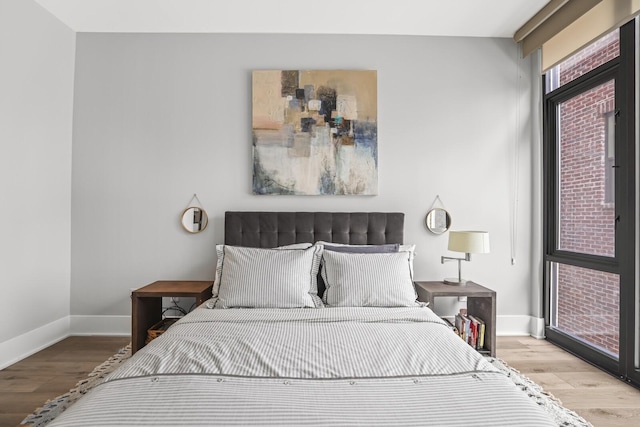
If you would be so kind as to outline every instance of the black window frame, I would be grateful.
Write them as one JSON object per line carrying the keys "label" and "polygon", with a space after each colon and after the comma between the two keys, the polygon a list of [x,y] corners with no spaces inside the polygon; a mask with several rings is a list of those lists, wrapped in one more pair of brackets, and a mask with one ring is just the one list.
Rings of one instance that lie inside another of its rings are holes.
{"label": "black window frame", "polygon": [[[620,55],[570,82],[547,93],[543,93],[543,221],[543,294],[546,338],[556,344],[636,386],[640,387],[640,373],[635,367],[635,300],[636,286],[635,281],[636,257],[635,226],[636,218],[635,205],[636,201],[635,122],[635,86],[636,22],[632,21],[620,27]],[[615,109],[615,137],[616,143],[614,172],[616,176],[615,195],[615,252],[613,257],[585,254],[558,249],[559,213],[559,174],[557,134],[557,107],[560,103],[610,80],[615,79],[616,104]],[[551,327],[552,301],[552,263],[566,264],[620,275],[619,331],[620,339],[618,358],[613,357],[605,351],[578,341],[568,334]],[[547,82],[543,75],[543,92]]]}

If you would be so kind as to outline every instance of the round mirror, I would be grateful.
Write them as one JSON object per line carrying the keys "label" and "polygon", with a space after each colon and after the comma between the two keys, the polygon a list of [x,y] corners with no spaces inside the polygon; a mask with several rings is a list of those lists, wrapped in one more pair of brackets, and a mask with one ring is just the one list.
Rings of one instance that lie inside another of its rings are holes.
{"label": "round mirror", "polygon": [[205,210],[199,207],[187,207],[182,214],[181,221],[183,228],[190,233],[198,233],[204,230],[208,223],[208,218],[207,214]]}
{"label": "round mirror", "polygon": [[426,216],[425,221],[426,226],[428,230],[435,234],[442,234],[450,228],[451,224],[451,218],[449,214],[445,209],[439,208],[434,208],[429,211]]}

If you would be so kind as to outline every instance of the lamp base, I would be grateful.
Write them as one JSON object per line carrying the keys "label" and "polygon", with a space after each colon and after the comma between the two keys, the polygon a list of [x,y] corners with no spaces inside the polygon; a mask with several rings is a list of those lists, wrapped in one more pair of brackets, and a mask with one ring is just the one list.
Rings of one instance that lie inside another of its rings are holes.
{"label": "lamp base", "polygon": [[445,284],[455,286],[465,286],[467,282],[467,280],[465,279],[451,278],[445,278],[443,281]]}

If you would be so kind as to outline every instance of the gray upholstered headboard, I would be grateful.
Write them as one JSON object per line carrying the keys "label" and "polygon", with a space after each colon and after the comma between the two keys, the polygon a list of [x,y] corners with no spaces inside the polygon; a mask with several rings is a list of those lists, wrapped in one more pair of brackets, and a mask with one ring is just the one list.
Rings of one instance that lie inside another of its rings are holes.
{"label": "gray upholstered headboard", "polygon": [[225,244],[239,246],[258,247],[267,248],[297,243],[323,241],[348,244],[372,244],[403,243],[404,213],[387,213],[381,212],[359,213],[303,212],[225,212]]}
{"label": "gray upholstered headboard", "polygon": [[[386,244],[403,243],[404,213],[382,213],[378,212],[366,213],[299,212],[227,212],[225,214],[225,244],[237,246],[269,248],[297,243],[313,243],[320,241],[349,244]],[[318,278],[318,292],[321,296],[326,288],[319,273]]]}

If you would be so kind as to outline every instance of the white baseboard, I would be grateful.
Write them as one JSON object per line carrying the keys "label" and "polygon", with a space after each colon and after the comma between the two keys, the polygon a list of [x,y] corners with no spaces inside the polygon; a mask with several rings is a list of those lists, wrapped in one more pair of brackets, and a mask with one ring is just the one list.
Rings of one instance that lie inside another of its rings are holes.
{"label": "white baseboard", "polygon": [[[131,334],[131,316],[91,316],[71,315],[71,322],[70,335],[98,335],[125,336]],[[497,327],[496,334],[504,336],[517,336],[530,335],[537,338],[544,338],[544,319],[540,319],[526,315],[503,315],[497,317]]]}
{"label": "white baseboard", "polygon": [[[60,319],[7,341],[0,343],[0,369],[3,369],[71,335],[131,336],[131,316],[107,316],[71,315]],[[530,335],[536,338],[544,338],[544,319],[534,317],[526,315],[504,315],[497,317],[497,336],[506,336]]]}
{"label": "white baseboard", "polygon": [[541,318],[533,317],[532,315],[530,326],[531,336],[538,339],[545,339],[545,319]]}
{"label": "white baseboard", "polygon": [[70,335],[70,319],[68,315],[62,318],[54,321],[28,332],[0,343],[0,369],[3,369],[21,360],[62,340]]}
{"label": "white baseboard", "polygon": [[89,335],[118,336],[129,336],[131,333],[131,316],[108,316],[86,315],[71,315],[70,335],[74,335],[78,336]]}
{"label": "white baseboard", "polygon": [[[503,315],[501,316],[497,316],[496,336],[531,336],[537,338],[544,338],[544,319],[539,319],[531,316],[523,315]],[[452,322],[454,321],[453,316],[444,316]]]}

